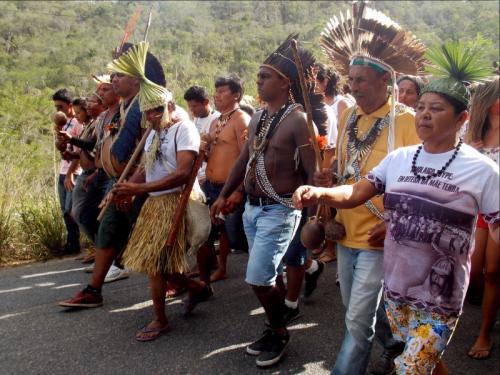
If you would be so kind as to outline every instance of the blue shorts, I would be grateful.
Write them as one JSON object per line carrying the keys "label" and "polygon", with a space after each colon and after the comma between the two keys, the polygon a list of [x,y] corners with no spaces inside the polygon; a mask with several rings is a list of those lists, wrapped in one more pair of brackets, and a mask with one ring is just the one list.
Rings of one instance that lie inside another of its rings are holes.
{"label": "blue shorts", "polygon": [[307,255],[307,249],[303,245],[301,241],[301,231],[303,227],[307,222],[307,210],[304,210],[298,227],[292,240],[289,245],[284,257],[284,263],[288,266],[293,266],[297,267],[304,266]]}
{"label": "blue shorts", "polygon": [[[223,226],[225,229],[231,249],[244,251],[248,251],[248,247],[243,227],[242,217],[244,209],[244,201],[239,205],[238,205],[232,213],[226,215]],[[209,207],[216,201],[223,187],[223,184],[215,184],[207,180],[206,180],[202,188],[206,196]],[[209,240],[211,242],[217,240],[223,225],[212,225],[212,229]]]}
{"label": "blue shorts", "polygon": [[250,205],[247,201],[243,217],[243,223],[249,246],[249,257],[246,275],[246,283],[258,286],[273,286],[277,277],[281,262],[298,227],[301,216],[301,211],[288,208],[280,204],[276,204],[260,206]]}

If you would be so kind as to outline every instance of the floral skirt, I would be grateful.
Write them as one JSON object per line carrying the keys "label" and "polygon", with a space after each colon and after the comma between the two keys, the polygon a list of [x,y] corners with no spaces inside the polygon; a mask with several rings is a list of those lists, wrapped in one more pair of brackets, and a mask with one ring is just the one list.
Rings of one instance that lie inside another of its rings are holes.
{"label": "floral skirt", "polygon": [[458,317],[452,316],[447,316],[435,313],[417,309],[409,305],[386,298],[385,303],[387,315],[393,333],[396,339],[405,342],[405,347],[403,353],[395,359],[396,367],[396,371],[398,375],[403,374],[432,374],[434,368],[439,361],[443,353],[452,336],[458,322]]}

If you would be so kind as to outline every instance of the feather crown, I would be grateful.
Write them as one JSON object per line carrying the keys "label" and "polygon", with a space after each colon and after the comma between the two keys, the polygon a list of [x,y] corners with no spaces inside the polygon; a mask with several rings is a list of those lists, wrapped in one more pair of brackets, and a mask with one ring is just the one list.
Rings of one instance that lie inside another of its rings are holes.
{"label": "feather crown", "polygon": [[427,58],[431,63],[426,67],[426,71],[432,74],[433,78],[429,82],[421,92],[433,92],[445,94],[457,100],[468,107],[470,97],[470,93],[468,87],[471,84],[484,81],[493,74],[492,70],[484,60],[474,51],[457,42],[447,42],[438,47],[430,48],[427,53]]}
{"label": "feather crown", "polygon": [[332,16],[320,37],[320,44],[323,51],[342,75],[348,75],[349,65],[360,65],[369,66],[379,71],[395,71],[407,74],[416,75],[422,72],[424,61],[425,45],[413,35],[383,13],[379,11],[365,6],[365,1],[355,1],[352,5],[352,15],[348,10],[344,16],[341,12],[340,17]]}
{"label": "feather crown", "polygon": [[286,39],[274,52],[269,55],[260,66],[270,68],[282,77],[288,80],[290,84],[291,99],[299,103],[305,108],[304,95],[308,95],[311,104],[313,121],[316,124],[321,135],[324,135],[322,129],[326,129],[326,124],[328,119],[326,109],[322,101],[322,95],[314,93],[314,80],[312,72],[316,62],[312,53],[308,50],[299,46],[298,51],[299,56],[303,69],[303,73],[309,86],[307,93],[302,93],[299,78],[299,73],[294,58],[291,45],[292,40],[298,40],[299,33],[289,35]]}
{"label": "feather crown", "polygon": [[109,71],[127,75],[139,80],[140,84],[139,97],[139,103],[141,112],[156,108],[161,106],[165,106],[168,101],[172,100],[172,94],[166,88],[155,83],[146,76],[146,62],[147,52],[149,44],[146,42],[141,42],[137,45],[133,46],[116,59],[109,63],[107,67]]}

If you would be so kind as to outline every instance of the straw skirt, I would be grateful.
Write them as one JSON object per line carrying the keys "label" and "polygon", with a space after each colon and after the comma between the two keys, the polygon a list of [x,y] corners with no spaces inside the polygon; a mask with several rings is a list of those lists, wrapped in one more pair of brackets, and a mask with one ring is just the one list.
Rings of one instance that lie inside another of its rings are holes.
{"label": "straw skirt", "polygon": [[123,262],[126,267],[133,271],[145,273],[151,275],[174,273],[181,273],[187,271],[186,252],[187,246],[186,239],[185,216],[182,219],[178,229],[175,243],[172,249],[166,249],[165,245],[172,223],[175,210],[178,205],[180,197],[180,193],[171,193],[158,196],[152,196],[148,197],[142,208],[139,216],[134,227],[126,248],[123,254]]}

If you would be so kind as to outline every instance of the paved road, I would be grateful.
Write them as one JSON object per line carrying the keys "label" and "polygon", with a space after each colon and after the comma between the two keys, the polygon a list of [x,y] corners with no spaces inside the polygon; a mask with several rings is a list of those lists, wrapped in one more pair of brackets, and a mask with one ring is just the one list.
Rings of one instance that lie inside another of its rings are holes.
{"label": "paved road", "polygon": [[[208,302],[198,306],[193,316],[187,319],[181,318],[181,300],[176,298],[168,302],[168,312],[172,331],[154,342],[140,343],[134,340],[134,330],[149,321],[151,316],[147,281],[143,275],[134,274],[128,279],[106,285],[104,290],[105,304],[102,308],[77,311],[69,311],[56,306],[56,301],[70,297],[85,284],[89,275],[82,273],[82,266],[76,259],[65,259],[0,270],[0,374],[231,374],[294,373],[327,374],[332,366],[343,335],[343,312],[338,289],[334,284],[335,265],[328,266],[319,283],[319,288],[309,303],[300,307],[304,316],[290,328],[292,337],[287,354],[282,363],[268,370],[257,370],[253,358],[244,354],[244,346],[257,337],[263,328],[264,314],[242,277],[247,258],[245,254],[232,254],[229,259],[230,279],[215,284],[215,297]],[[487,361],[473,361],[465,355],[478,329],[480,310],[473,306],[466,306],[465,312],[445,357],[451,374],[500,374],[498,340],[491,359]],[[375,347],[374,356],[380,350]]]}

